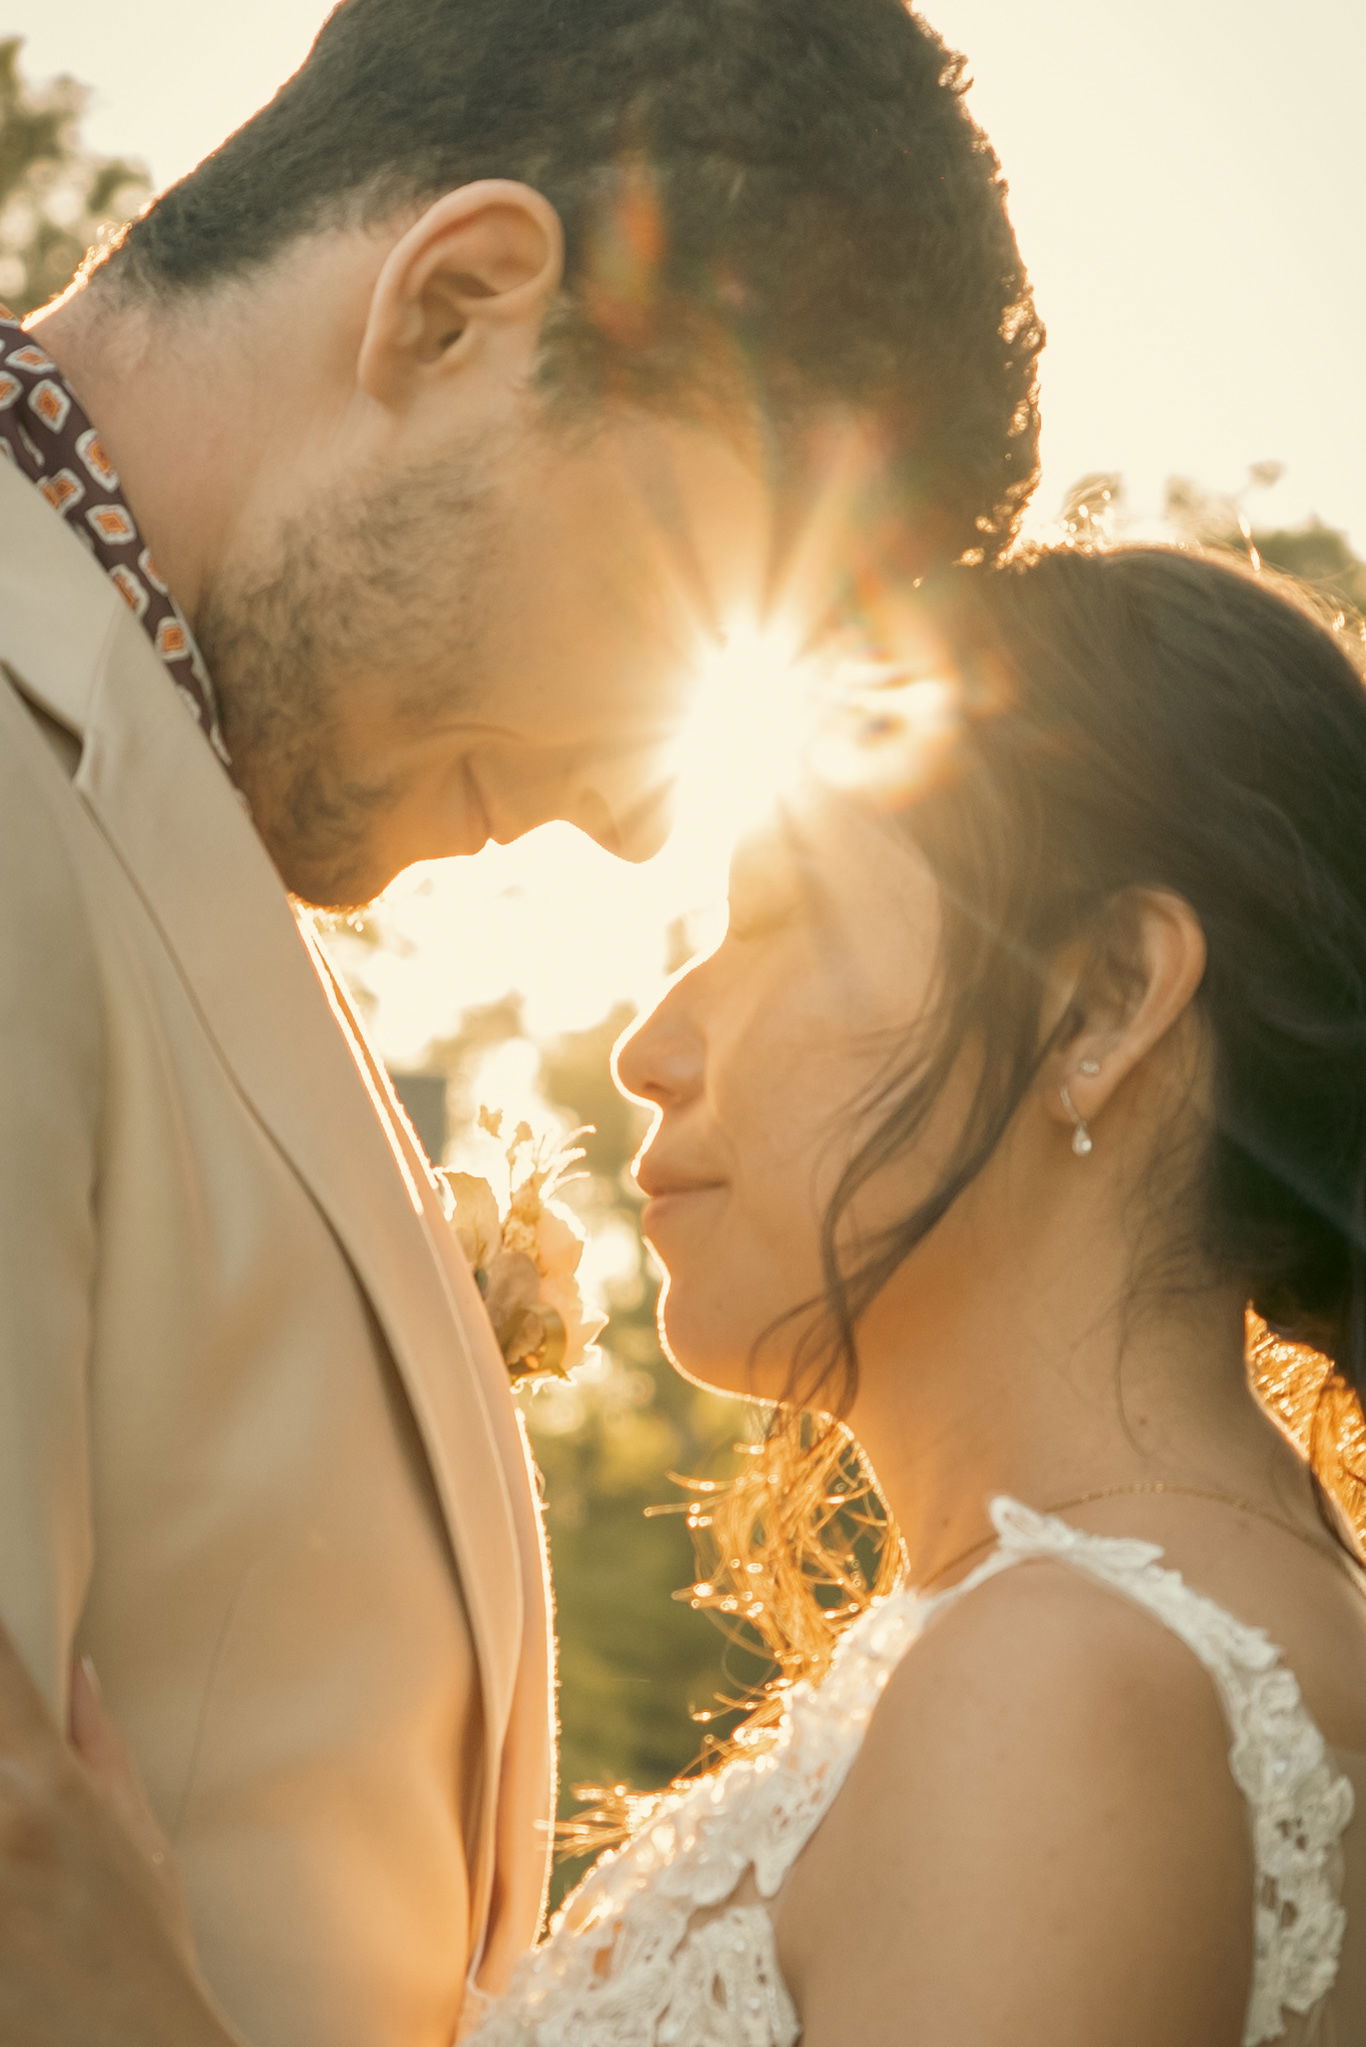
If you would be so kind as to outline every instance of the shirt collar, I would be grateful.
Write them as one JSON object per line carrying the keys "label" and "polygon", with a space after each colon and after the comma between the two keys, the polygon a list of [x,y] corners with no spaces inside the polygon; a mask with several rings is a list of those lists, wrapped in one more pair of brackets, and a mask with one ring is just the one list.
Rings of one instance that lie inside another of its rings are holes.
{"label": "shirt collar", "polygon": [[147,633],[170,678],[225,768],[230,765],[213,684],[191,631],[152,558],[94,425],[59,368],[12,314],[0,306],[0,460],[9,459],[90,550]]}

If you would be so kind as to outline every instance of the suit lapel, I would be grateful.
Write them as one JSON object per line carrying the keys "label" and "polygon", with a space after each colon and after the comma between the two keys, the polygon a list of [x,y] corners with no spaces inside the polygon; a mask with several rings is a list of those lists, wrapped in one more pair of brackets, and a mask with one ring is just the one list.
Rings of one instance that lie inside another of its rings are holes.
{"label": "suit lapel", "polygon": [[0,655],[24,691],[85,740],[75,785],[137,887],[240,1091],[327,1219],[373,1306],[418,1422],[458,1564],[483,1685],[486,1758],[482,1791],[487,1833],[524,1633],[544,1634],[537,1515],[505,1374],[472,1279],[433,1232],[445,1230],[431,1177],[329,967],[297,924],[287,895],[235,792],[122,599],[28,485],[0,464]]}
{"label": "suit lapel", "polygon": [[[475,1327],[485,1339],[477,1348],[498,1390],[489,1412],[505,1470],[525,1472],[526,1485],[512,1488],[512,1506],[520,1525],[519,1547],[525,1620],[497,1766],[499,1774],[482,1806],[472,1917],[479,1934],[471,1953],[471,1980],[482,1988],[502,1984],[543,1916],[552,1858],[554,1783],[555,1646],[546,1589],[550,1582],[549,1558],[538,1508],[539,1481],[521,1421],[507,1394],[507,1377],[468,1266],[449,1227],[425,1155],[329,959],[317,953],[318,972],[327,980],[336,1008],[408,1162],[410,1178],[431,1220],[437,1251],[457,1300],[468,1304],[466,1328]],[[454,1380],[444,1382],[446,1428],[460,1427],[459,1388]]]}

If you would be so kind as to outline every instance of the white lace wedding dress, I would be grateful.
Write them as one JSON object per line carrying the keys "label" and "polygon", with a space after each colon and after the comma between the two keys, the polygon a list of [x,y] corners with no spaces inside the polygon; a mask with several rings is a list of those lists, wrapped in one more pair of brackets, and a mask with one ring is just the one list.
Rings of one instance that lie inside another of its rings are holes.
{"label": "white lace wedding dress", "polygon": [[1306,1711],[1296,1681],[1266,1636],[1191,1589],[1150,1544],[1093,1536],[1001,1497],[990,1508],[1000,1542],[976,1570],[941,1596],[893,1593],[851,1625],[821,1686],[796,1688],[774,1744],[660,1800],[627,1844],[603,1856],[573,1894],[542,1945],[521,1963],[505,1995],[474,2021],[468,2047],[795,2047],[802,2029],[776,1962],[773,1906],[792,1865],[840,1789],[884,1685],[931,1615],[999,1572],[1029,1557],[1059,1559],[1134,1599],[1183,1640],[1209,1671],[1224,1705],[1231,1736],[1230,1768],[1247,1801],[1256,1864],[1255,1969],[1243,2047],[1286,2037],[1329,2044],[1340,2036],[1322,2018],[1338,1972],[1345,1933],[1341,1841],[1353,1813],[1354,1791]]}

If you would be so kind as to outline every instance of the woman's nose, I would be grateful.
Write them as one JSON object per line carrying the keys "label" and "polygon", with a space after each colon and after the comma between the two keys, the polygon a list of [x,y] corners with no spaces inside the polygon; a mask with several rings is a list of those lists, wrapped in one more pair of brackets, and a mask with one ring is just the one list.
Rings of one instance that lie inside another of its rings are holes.
{"label": "woman's nose", "polygon": [[616,1084],[624,1094],[656,1107],[675,1106],[701,1090],[705,1068],[704,1044],[690,1008],[687,990],[691,975],[687,973],[670,988],[658,1004],[631,1027],[615,1049],[613,1067]]}

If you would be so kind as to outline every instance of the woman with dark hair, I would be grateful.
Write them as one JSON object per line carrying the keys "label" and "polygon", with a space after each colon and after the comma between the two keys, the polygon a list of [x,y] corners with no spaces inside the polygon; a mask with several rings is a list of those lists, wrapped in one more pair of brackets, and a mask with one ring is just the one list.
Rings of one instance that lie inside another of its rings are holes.
{"label": "woman with dark hair", "polygon": [[[668,1273],[662,1326],[681,1370],[775,1405],[775,1427],[736,1488],[709,1508],[719,1564],[693,1595],[752,1624],[782,1676],[723,1767],[666,1795],[594,1870],[473,2036],[482,2047],[555,2042],[567,2047],[1020,2047],[1348,2047],[1366,2036],[1366,1835],[1353,1807],[1366,1793],[1366,1428],[1366,694],[1354,645],[1293,592],[1225,563],[1174,550],[1057,551],[953,575],[925,604],[915,663],[839,750],[840,790],[815,790],[737,856],[727,937],[680,979],[619,1052],[621,1084],[658,1112],[638,1167],[649,1234]],[[1,1990],[44,2012],[44,2042],[225,2047],[125,1846],[79,1773],[55,1771],[59,1791],[8,1790],[10,1836],[35,1828],[59,1868],[64,1827],[108,1831],[110,1884],[87,1908],[116,1987],[103,2033],[74,1957],[0,1910]],[[86,1745],[102,1768],[111,1737],[87,1708]]]}

